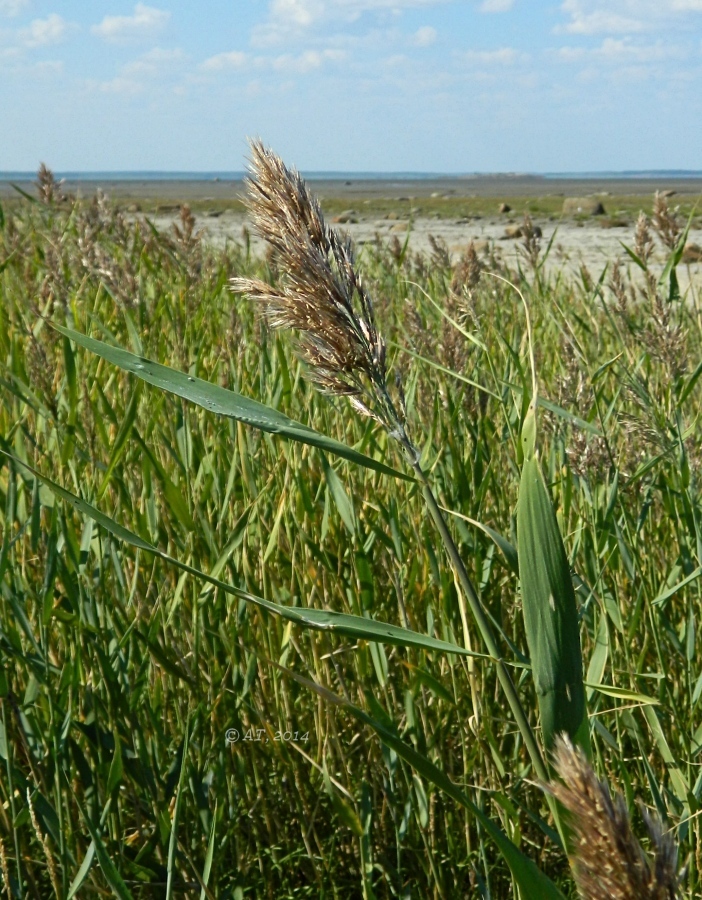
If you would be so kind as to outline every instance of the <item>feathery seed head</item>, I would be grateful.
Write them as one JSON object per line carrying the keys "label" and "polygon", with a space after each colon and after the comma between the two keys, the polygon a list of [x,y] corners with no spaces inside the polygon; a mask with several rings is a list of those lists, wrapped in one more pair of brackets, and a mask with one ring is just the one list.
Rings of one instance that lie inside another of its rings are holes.
{"label": "feathery seed head", "polygon": [[392,429],[396,427],[397,413],[387,391],[386,346],[375,325],[372,302],[356,271],[352,242],[326,225],[318,201],[311,195],[300,173],[285,166],[280,158],[258,141],[251,143],[251,176],[248,180],[248,205],[256,231],[274,248],[281,276],[276,287],[259,280],[232,278],[232,288],[260,301],[272,327],[298,331],[300,354],[310,367],[314,380],[320,388],[334,394],[348,395],[356,408]]}
{"label": "feathery seed head", "polygon": [[606,784],[599,781],[584,754],[573,746],[565,735],[558,739],[555,750],[555,768],[562,782],[552,782],[546,789],[567,809],[575,836],[571,853],[571,862],[579,892],[583,900],[675,900],[678,896],[677,853],[673,840],[642,810],[654,851],[653,868],[633,833],[623,799],[618,795],[612,796]]}

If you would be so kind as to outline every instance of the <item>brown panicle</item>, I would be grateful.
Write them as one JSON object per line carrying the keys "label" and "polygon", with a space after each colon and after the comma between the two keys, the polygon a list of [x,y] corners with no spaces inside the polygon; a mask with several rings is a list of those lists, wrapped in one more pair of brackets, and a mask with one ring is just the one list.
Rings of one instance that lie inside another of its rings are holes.
{"label": "brown panicle", "polygon": [[654,851],[653,867],[634,834],[623,799],[618,795],[612,796],[606,784],[598,780],[585,755],[564,736],[558,739],[555,750],[554,764],[561,781],[548,784],[547,789],[569,812],[569,824],[575,835],[571,852],[571,863],[580,895],[585,900],[674,900],[678,897],[677,852],[673,841],[644,810],[643,814]]}
{"label": "brown panicle", "polygon": [[248,205],[256,231],[274,248],[280,272],[279,283],[274,286],[258,280],[239,278],[232,279],[232,289],[247,293],[261,303],[272,327],[295,330],[300,335],[299,350],[319,387],[334,394],[348,395],[359,410],[387,424],[393,410],[385,409],[387,400],[385,344],[375,326],[372,302],[357,273],[351,241],[326,226],[318,201],[313,198],[299,172],[286,167],[280,158],[257,141],[251,143],[251,176],[248,180]]}

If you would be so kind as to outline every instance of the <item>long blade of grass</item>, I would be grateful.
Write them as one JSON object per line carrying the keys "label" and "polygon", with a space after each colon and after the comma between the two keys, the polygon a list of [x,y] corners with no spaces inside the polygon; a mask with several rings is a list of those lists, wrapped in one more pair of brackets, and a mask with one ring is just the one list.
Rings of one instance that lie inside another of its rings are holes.
{"label": "long blade of grass", "polygon": [[491,538],[502,554],[509,569],[515,574],[519,575],[518,558],[518,554],[512,543],[505,538],[498,532],[489,526],[482,523],[463,514],[442,506],[441,509],[445,512],[453,516],[461,519],[480,529],[484,533]]}
{"label": "long blade of grass", "polygon": [[[284,606],[249,593],[174,558],[118,523],[83,499],[60,486],[27,464],[0,449],[1,453],[29,471],[43,483],[57,496],[71,504],[77,511],[96,522],[125,543],[150,553],[233,596],[238,597],[300,626],[337,633],[344,636],[373,642],[416,647],[425,650],[491,659],[488,655],[465,649],[458,645],[401,627],[367,618],[333,611],[310,608]],[[521,663],[511,663],[520,668]]]}
{"label": "long blade of grass", "polygon": [[75,877],[70,886],[67,896],[67,900],[71,900],[79,891],[88,875],[95,856],[95,842],[91,841],[82,863]]}
{"label": "long blade of grass", "polygon": [[317,447],[369,469],[388,475],[410,481],[412,477],[368,456],[341,442],[320,433],[273,408],[223,387],[138,356],[122,348],[115,347],[54,323],[56,330],[79,345],[150,384],[178,396],[216,414],[226,416],[263,431],[302,443]]}
{"label": "long blade of grass", "polygon": [[133,900],[133,896],[127,887],[115,865],[112,861],[98,832],[75,794],[73,799],[88,830],[95,848],[95,852],[98,862],[108,884],[116,897],[120,900]]}
{"label": "long blade of grass", "polygon": [[206,852],[204,868],[202,874],[202,887],[199,900],[206,900],[207,894],[207,886],[209,882],[214,854],[217,819],[218,800],[215,800],[214,810],[212,816],[212,820],[209,838]]}
{"label": "long blade of grass", "polygon": [[167,866],[166,900],[172,900],[175,871],[175,862],[178,839],[178,829],[182,800],[183,786],[185,779],[186,764],[189,742],[189,720],[187,723],[181,751],[180,770],[177,787],[168,849]]}
{"label": "long blade of grass", "polygon": [[519,491],[517,517],[518,555],[526,634],[541,717],[544,745],[550,749],[557,735],[565,732],[588,753],[590,747],[577,609],[570,568],[553,507],[547,491],[535,451],[535,415],[531,408],[523,431],[524,461]]}

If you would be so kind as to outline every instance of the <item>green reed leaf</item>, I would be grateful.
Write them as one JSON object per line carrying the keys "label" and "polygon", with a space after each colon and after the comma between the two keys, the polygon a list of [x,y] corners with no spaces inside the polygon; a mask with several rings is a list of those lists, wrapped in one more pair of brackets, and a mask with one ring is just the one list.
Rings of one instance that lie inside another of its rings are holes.
{"label": "green reed leaf", "polygon": [[152,385],[182,398],[216,414],[228,417],[263,431],[305,444],[317,447],[369,469],[409,481],[413,480],[411,476],[405,474],[307,426],[264,404],[202,379],[192,376],[64,327],[54,324],[54,328],[77,344]]}
{"label": "green reed leaf", "polygon": [[589,740],[578,617],[570,568],[553,507],[546,488],[535,450],[535,415],[531,409],[523,427],[524,461],[519,491],[517,515],[518,555],[526,634],[541,717],[544,743],[547,749],[552,747],[556,736],[564,732],[589,752]]}

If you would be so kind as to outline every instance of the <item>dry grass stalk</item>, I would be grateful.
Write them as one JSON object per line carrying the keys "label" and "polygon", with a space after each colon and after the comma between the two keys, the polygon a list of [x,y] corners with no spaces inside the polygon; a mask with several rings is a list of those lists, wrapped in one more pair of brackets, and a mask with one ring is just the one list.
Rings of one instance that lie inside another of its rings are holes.
{"label": "dry grass stalk", "polygon": [[667,200],[660,192],[656,192],[654,196],[653,215],[653,225],[661,240],[670,251],[674,250],[677,244],[681,231],[681,227],[675,210],[669,208]]}
{"label": "dry grass stalk", "polygon": [[279,157],[256,140],[251,146],[251,173],[248,204],[256,230],[274,250],[280,275],[279,283],[274,286],[259,280],[236,278],[232,280],[232,289],[247,293],[261,303],[271,325],[275,328],[295,330],[300,335],[299,350],[318,386],[327,392],[347,396],[359,411],[378,420],[404,443],[406,439],[403,419],[389,395],[387,386],[386,345],[376,328],[372,300],[356,271],[353,247],[350,238],[339,234],[325,224],[319,203],[311,194],[299,173],[286,167]]}
{"label": "dry grass stalk", "polygon": [[4,842],[0,837],[0,871],[2,871],[3,881],[3,892],[8,898],[12,897],[11,885],[8,862]]}
{"label": "dry grass stalk", "polygon": [[678,896],[677,851],[671,836],[663,833],[659,825],[642,809],[654,852],[652,864],[633,833],[623,799],[618,795],[612,797],[606,784],[599,781],[585,756],[564,736],[558,740],[555,753],[555,768],[562,781],[550,783],[547,788],[570,813],[570,822],[575,834],[575,845],[571,855],[571,862],[580,896],[585,900],[675,900]]}
{"label": "dry grass stalk", "polygon": [[521,251],[533,271],[537,271],[541,249],[541,229],[536,227],[528,213],[525,213],[523,222],[521,227],[522,241]]}
{"label": "dry grass stalk", "polygon": [[58,875],[55,863],[47,837],[41,831],[33,804],[30,790],[27,788],[26,796],[33,828],[38,839],[43,849],[52,886],[54,893],[57,898],[61,898]]}
{"label": "dry grass stalk", "polygon": [[651,258],[654,248],[654,240],[650,230],[650,223],[648,217],[641,211],[636,223],[635,234],[635,242],[634,247],[636,255],[647,265]]}
{"label": "dry grass stalk", "polygon": [[456,294],[461,294],[465,288],[469,293],[476,288],[480,281],[482,270],[482,265],[478,257],[474,243],[472,240],[466,249],[462,254],[453,272],[451,287],[452,292]]}
{"label": "dry grass stalk", "polygon": [[64,201],[68,198],[63,192],[64,180],[57,182],[51,170],[42,162],[37,175],[37,182],[36,184],[40,201],[46,204],[59,203]]}

